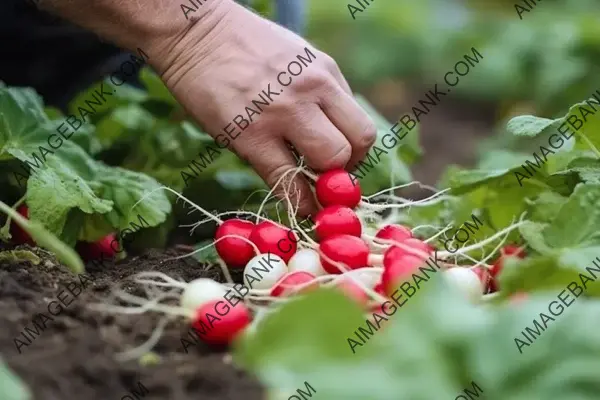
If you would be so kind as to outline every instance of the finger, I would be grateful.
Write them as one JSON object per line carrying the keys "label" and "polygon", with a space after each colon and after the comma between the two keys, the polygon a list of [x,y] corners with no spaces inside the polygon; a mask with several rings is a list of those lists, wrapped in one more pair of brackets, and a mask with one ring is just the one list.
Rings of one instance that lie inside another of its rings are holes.
{"label": "finger", "polygon": [[332,123],[318,106],[315,103],[305,114],[299,115],[291,125],[293,128],[284,133],[284,137],[293,144],[295,148],[305,159],[308,165],[314,169],[320,171],[325,171],[336,168],[344,168],[350,159],[352,152],[351,144],[337,127]]}
{"label": "finger", "polygon": [[353,95],[353,93],[347,81],[339,68],[336,64],[332,71],[333,76],[340,85],[343,90],[349,95]]}
{"label": "finger", "polygon": [[342,73],[338,65],[332,57],[325,55],[325,64],[327,69],[335,79],[343,90],[348,94],[352,95],[353,93],[348,83]]}
{"label": "finger", "polygon": [[369,116],[359,105],[353,97],[342,90],[338,87],[337,92],[321,99],[321,106],[324,112],[334,125],[344,134],[351,146],[352,152],[351,157],[346,166],[351,170],[361,160],[363,160],[371,146],[375,143],[377,136],[376,126]]}
{"label": "finger", "polygon": [[[303,216],[312,215],[317,211],[316,201],[308,183],[301,173],[298,173],[293,180],[291,179],[295,172],[287,172],[296,168],[296,162],[291,152],[287,147],[282,139],[275,139],[275,138],[261,146],[258,146],[246,157],[248,161],[254,168],[260,177],[272,188],[277,184],[277,186],[274,191],[277,197],[282,198],[286,195],[284,188],[289,192],[288,197],[293,207],[298,206],[298,213]],[[287,175],[280,181],[284,174]]]}

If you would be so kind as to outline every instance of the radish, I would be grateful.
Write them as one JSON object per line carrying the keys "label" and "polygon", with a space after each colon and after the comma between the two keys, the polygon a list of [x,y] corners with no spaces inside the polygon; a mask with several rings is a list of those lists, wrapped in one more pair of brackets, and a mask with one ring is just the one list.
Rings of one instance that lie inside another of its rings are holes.
{"label": "radish", "polygon": [[425,265],[425,261],[423,258],[408,254],[402,256],[391,261],[387,264],[385,264],[381,278],[381,284],[385,293],[386,293],[388,297],[394,293],[404,281],[411,277],[413,273],[418,272],[418,267]]}
{"label": "radish", "polygon": [[374,290],[377,293],[383,296],[387,296],[382,283],[380,282],[375,285]]}
{"label": "radish", "polygon": [[215,235],[215,249],[219,255],[227,265],[233,268],[239,268],[244,267],[255,254],[254,250],[251,244],[244,240],[233,237],[223,237],[227,235],[234,235],[249,239],[250,236],[255,226],[252,222],[239,219],[229,219],[220,224],[217,229]]}
{"label": "radish", "polygon": [[317,237],[319,241],[338,234],[345,234],[353,236],[360,237],[362,232],[362,226],[360,220],[354,211],[346,206],[336,205],[332,205],[326,207],[317,213],[315,220],[315,228]]}
{"label": "radish", "polygon": [[[10,229],[11,239],[13,243],[20,244],[27,244],[31,246],[35,246],[35,243],[31,236],[16,223],[13,220],[10,225]],[[25,218],[28,219],[28,208],[25,204],[21,204],[17,209],[18,213]]]}
{"label": "radish", "polygon": [[[428,244],[417,239],[408,239],[396,246],[397,245],[392,246],[385,251],[383,259],[383,265],[386,266],[391,265],[392,262],[405,256],[419,257],[423,260],[427,259],[432,251],[432,248]],[[415,250],[412,252],[409,250]]]}
{"label": "radish", "polygon": [[469,268],[461,267],[454,267],[443,272],[443,276],[453,285],[457,288],[472,302],[479,301],[482,297],[484,289],[484,286],[476,273]]}
{"label": "radish", "polygon": [[309,292],[319,287],[317,282],[304,287],[298,291],[296,289],[302,285],[311,282],[316,278],[313,274],[303,271],[297,271],[295,272],[291,272],[287,274],[278,281],[272,289],[270,295],[274,297],[286,296],[290,294],[303,293]]}
{"label": "radish", "polygon": [[514,245],[505,245],[501,250],[501,256],[494,262],[490,271],[492,278],[490,285],[490,289],[494,292],[499,290],[499,285],[498,278],[504,267],[504,260],[508,257],[517,257],[521,259],[525,258],[525,253],[524,249]]}
{"label": "radish", "polygon": [[298,239],[294,232],[270,221],[264,221],[256,224],[249,237],[250,241],[254,243],[261,253],[271,253],[276,255],[282,259],[287,263],[296,252]]}
{"label": "radish", "polygon": [[315,276],[322,276],[328,274],[323,268],[321,262],[320,257],[318,252],[312,249],[301,249],[294,254],[291,258],[288,263],[288,268],[290,272],[304,271],[310,273]]}
{"label": "radish", "polygon": [[180,299],[180,306],[186,309],[194,310],[213,300],[223,299],[227,292],[226,288],[219,283],[211,279],[205,278],[200,278],[187,283]]}
{"label": "radish", "polygon": [[513,304],[517,304],[522,303],[527,300],[528,296],[529,295],[525,292],[516,292],[509,296],[509,302]]}
{"label": "radish", "polygon": [[220,300],[212,300],[197,308],[193,320],[192,325],[199,333],[199,337],[208,344],[219,345],[223,345],[231,343],[251,322],[251,316],[247,307],[242,302],[233,307],[228,305],[224,313],[218,312],[218,304]]}
{"label": "radish", "polygon": [[375,236],[378,239],[382,239],[381,243],[386,243],[386,241],[391,241],[401,243],[408,239],[413,238],[412,231],[409,229],[401,225],[392,224],[390,225],[386,225],[382,228],[378,230]]}
{"label": "radish", "polygon": [[289,272],[287,267],[283,259],[277,255],[272,253],[265,254],[261,254],[254,257],[249,261],[244,270],[244,286],[254,289],[271,289],[283,276]]}
{"label": "radish", "polygon": [[337,282],[334,288],[342,292],[349,298],[355,302],[362,307],[367,307],[369,303],[370,299],[369,295],[355,282],[351,278],[344,277]]}
{"label": "radish", "polygon": [[334,169],[321,174],[317,179],[315,185],[315,190],[318,201],[324,207],[335,205],[342,205],[351,208],[355,208],[361,200],[361,190],[358,182],[353,182],[349,173],[342,169]]}
{"label": "radish", "polygon": [[493,278],[492,277],[489,269],[484,267],[475,267],[474,269],[473,267],[473,272],[477,275],[480,280],[481,281],[484,288],[484,293],[486,293],[491,287],[493,282]]}
{"label": "radish", "polygon": [[324,240],[319,244],[319,248],[321,255],[321,263],[326,272],[330,274],[339,274],[343,272],[333,262],[345,264],[348,269],[357,269],[368,265],[369,257],[369,247],[363,240],[357,237],[348,235],[337,235]]}
{"label": "radish", "polygon": [[[114,233],[112,233],[95,242],[89,242],[81,241],[77,242],[75,248],[85,262],[106,257],[111,258],[115,256],[116,252],[119,248],[118,242]],[[112,247],[112,243],[117,243],[117,248],[116,250]]]}

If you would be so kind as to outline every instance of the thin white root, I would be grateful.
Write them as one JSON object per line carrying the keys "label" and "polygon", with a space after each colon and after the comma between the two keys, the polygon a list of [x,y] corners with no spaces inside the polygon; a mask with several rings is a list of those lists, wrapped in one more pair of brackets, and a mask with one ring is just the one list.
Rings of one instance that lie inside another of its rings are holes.
{"label": "thin white root", "polygon": [[449,224],[439,232],[431,237],[425,240],[423,240],[423,242],[428,243],[434,240],[441,235],[446,233],[451,227],[451,224]]}
{"label": "thin white root", "polygon": [[507,231],[505,236],[504,237],[498,244],[487,256],[473,266],[476,267],[482,265],[486,266],[486,268],[490,268],[491,266],[487,264],[485,264],[485,262],[495,255],[498,250],[504,245],[511,231]]}
{"label": "thin white root", "polygon": [[371,195],[367,196],[363,196],[363,199],[369,200],[373,199],[373,198],[385,193],[392,192],[395,190],[404,188],[409,186],[416,185],[417,185],[422,188],[428,189],[434,192],[437,192],[437,189],[433,187],[423,184],[417,181],[414,181],[409,183],[401,185],[393,186],[389,188],[383,190]]}
{"label": "thin white root", "polygon": [[[411,231],[413,233],[418,230],[424,228],[430,228],[436,230],[440,230],[444,228],[440,228],[442,227],[426,224],[422,225],[419,225],[412,228]],[[394,209],[393,211],[398,211]]]}
{"label": "thin white root", "polygon": [[153,284],[157,286],[166,286],[164,285],[158,285],[156,281],[150,281],[140,282],[145,278],[155,278],[162,279],[166,283],[170,284],[171,287],[185,288],[187,285],[185,282],[177,280],[161,272],[155,271],[152,272],[148,271],[138,273],[133,276],[134,280],[135,281],[141,283]]}
{"label": "thin white root", "polygon": [[243,209],[244,209],[247,203],[253,195],[259,192],[265,192],[268,196],[269,190],[267,189],[257,189],[248,195],[247,199],[246,199],[240,208]]}
{"label": "thin white root", "polygon": [[362,238],[368,240],[375,245],[383,245],[386,247],[396,246],[402,249],[411,254],[424,258],[429,258],[430,254],[424,252],[416,249],[403,243],[391,240],[383,239],[372,236],[363,233]]}
{"label": "thin white root", "polygon": [[[168,314],[172,315],[183,316],[190,319],[192,315],[190,311],[185,309],[181,307],[164,305],[158,302],[165,297],[160,297],[156,299],[150,300],[140,297],[132,295],[124,291],[120,290],[115,292],[116,296],[122,301],[138,305],[138,306],[145,307],[149,303],[153,304],[152,305],[151,311],[159,311]],[[123,307],[127,308],[131,309],[131,307]]]}
{"label": "thin white root", "polygon": [[439,257],[443,258],[460,255],[483,247],[489,243],[493,242],[498,238],[518,227],[522,225],[526,221],[520,221],[498,232],[492,236],[484,240],[473,245],[462,248],[460,250],[453,253],[448,251],[439,251],[438,254]]}
{"label": "thin white root", "polygon": [[303,167],[301,170],[305,176],[312,180],[314,182],[316,182],[318,180],[318,176],[314,174],[307,169]]}
{"label": "thin white root", "polygon": [[222,259],[219,258],[218,257],[217,262],[219,265],[227,282],[232,284],[234,283],[229,271],[228,267]]}
{"label": "thin white root", "polygon": [[359,204],[359,206],[370,209],[379,211],[396,208],[403,208],[410,207],[418,205],[422,206],[426,206],[438,203],[438,202],[446,200],[452,197],[447,196],[441,196],[451,189],[445,189],[427,198],[409,203],[397,204],[372,204],[367,202],[361,201]]}
{"label": "thin white root", "polygon": [[[122,306],[117,306],[103,303],[95,304],[90,304],[88,307],[93,310],[115,314],[127,314],[129,315],[142,314],[148,311],[157,310],[161,301],[170,297],[176,298],[177,296],[172,294],[160,296],[152,300],[144,299],[134,296],[131,297],[136,297],[136,301],[127,301],[138,305],[138,307]],[[119,291],[115,294],[122,299],[123,292]],[[178,313],[174,315],[181,315],[188,316],[189,312],[185,314]]]}
{"label": "thin white root", "polygon": [[120,362],[124,362],[136,359],[138,359],[153,349],[160,339],[162,335],[167,324],[172,321],[176,317],[172,316],[163,316],[160,320],[157,326],[153,331],[153,332],[146,342],[139,346],[124,352],[119,353],[115,355],[116,360]]}
{"label": "thin white root", "polygon": [[[291,168],[283,173],[273,186],[269,192],[268,192],[260,206],[257,212],[258,215],[260,215],[262,210],[264,206],[273,194],[276,189],[281,183],[284,179],[289,173],[296,172],[296,174],[304,168],[301,166],[299,167]],[[258,223],[258,219],[257,218],[256,223]]]}

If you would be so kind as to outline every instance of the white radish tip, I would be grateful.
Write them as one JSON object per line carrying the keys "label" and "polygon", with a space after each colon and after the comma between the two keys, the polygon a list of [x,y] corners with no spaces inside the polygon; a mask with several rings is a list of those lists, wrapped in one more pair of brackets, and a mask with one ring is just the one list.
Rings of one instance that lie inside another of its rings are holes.
{"label": "white radish tip", "polygon": [[227,291],[226,287],[211,279],[205,278],[199,278],[188,283],[180,299],[180,306],[189,310],[195,310],[208,302],[224,297]]}
{"label": "white radish tip", "polygon": [[323,276],[328,274],[323,268],[321,262],[320,257],[318,252],[312,249],[301,249],[294,254],[288,263],[288,267],[290,272],[294,272],[301,271],[308,272],[316,276]]}
{"label": "white radish tip", "polygon": [[266,254],[261,254],[254,257],[248,262],[244,270],[244,283],[246,287],[253,289],[271,289],[283,276],[289,272],[286,264],[282,258],[272,253],[268,253]]}
{"label": "white radish tip", "polygon": [[477,274],[468,268],[460,267],[454,267],[443,272],[443,276],[455,287],[460,290],[460,292],[464,294],[468,300],[475,302],[480,301],[483,295],[484,290],[484,286]]}

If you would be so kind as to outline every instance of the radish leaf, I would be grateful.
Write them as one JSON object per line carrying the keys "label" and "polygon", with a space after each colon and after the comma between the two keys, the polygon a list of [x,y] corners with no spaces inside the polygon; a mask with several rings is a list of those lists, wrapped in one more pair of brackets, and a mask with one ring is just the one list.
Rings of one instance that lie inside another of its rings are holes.
{"label": "radish leaf", "polygon": [[29,389],[21,380],[18,376],[11,371],[6,363],[0,359],[0,392],[3,400],[28,400],[32,399],[32,395]]}

